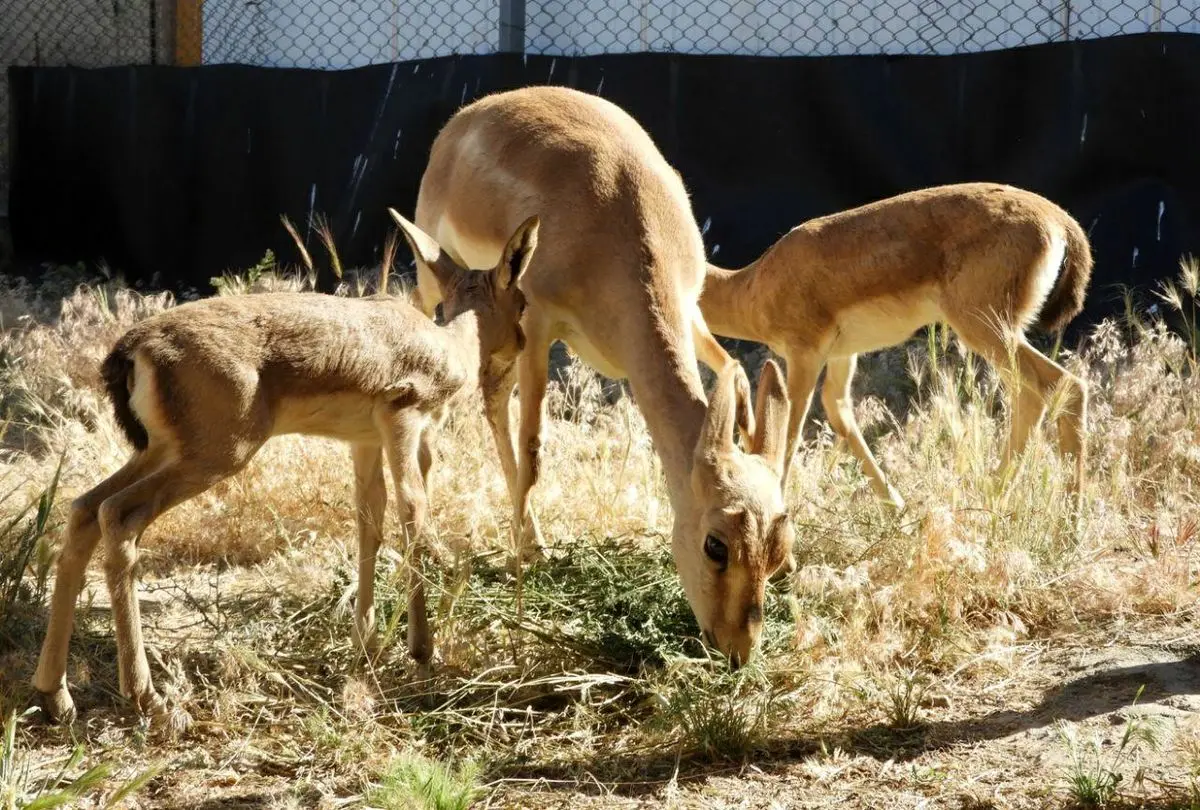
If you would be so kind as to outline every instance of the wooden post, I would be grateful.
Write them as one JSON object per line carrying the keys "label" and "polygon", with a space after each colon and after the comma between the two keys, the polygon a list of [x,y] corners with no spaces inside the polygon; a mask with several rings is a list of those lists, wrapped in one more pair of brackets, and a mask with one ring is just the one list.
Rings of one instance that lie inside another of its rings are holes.
{"label": "wooden post", "polygon": [[498,48],[499,52],[523,53],[525,49],[525,0],[499,0],[499,37]]}
{"label": "wooden post", "polygon": [[202,60],[203,29],[202,14],[203,0],[175,0],[175,65],[192,66],[200,65]]}

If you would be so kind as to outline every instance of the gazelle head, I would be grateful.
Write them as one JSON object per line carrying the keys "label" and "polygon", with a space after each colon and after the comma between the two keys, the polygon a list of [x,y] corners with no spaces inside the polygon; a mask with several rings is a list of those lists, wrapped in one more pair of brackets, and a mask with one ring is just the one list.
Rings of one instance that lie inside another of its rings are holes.
{"label": "gazelle head", "polygon": [[794,531],[783,498],[781,485],[789,405],[778,366],[770,360],[763,367],[757,392],[755,430],[747,452],[735,444],[736,385],[746,382],[741,364],[731,362],[719,375],[694,453],[691,477],[692,517],[677,521],[673,537],[673,552],[686,594],[706,642],[728,656],[735,667],[750,660],[761,634],[766,581],[778,570],[790,565]]}
{"label": "gazelle head", "polygon": [[482,372],[486,374],[501,374],[514,363],[525,342],[520,322],[527,301],[516,283],[527,267],[537,246],[540,222],[536,215],[526,219],[512,234],[496,266],[483,272],[460,267],[433,238],[390,207],[389,213],[397,224],[413,252],[419,270],[434,278],[441,294],[444,321],[449,324],[462,313],[473,310],[477,315]]}

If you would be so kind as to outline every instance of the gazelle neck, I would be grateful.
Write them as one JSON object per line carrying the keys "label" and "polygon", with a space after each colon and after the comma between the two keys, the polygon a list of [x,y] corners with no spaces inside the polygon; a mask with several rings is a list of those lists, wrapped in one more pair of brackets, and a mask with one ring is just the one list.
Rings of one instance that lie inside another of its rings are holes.
{"label": "gazelle neck", "polygon": [[656,452],[662,463],[673,510],[678,517],[690,501],[691,474],[695,447],[702,431],[707,411],[707,403],[694,356],[688,357],[681,347],[659,344],[640,354],[626,370],[635,401],[643,415]]}
{"label": "gazelle neck", "polygon": [[766,302],[755,300],[754,292],[762,258],[740,270],[728,270],[707,263],[704,286],[700,302],[701,312],[711,332],[724,337],[765,342],[768,337],[763,320],[763,306]]}

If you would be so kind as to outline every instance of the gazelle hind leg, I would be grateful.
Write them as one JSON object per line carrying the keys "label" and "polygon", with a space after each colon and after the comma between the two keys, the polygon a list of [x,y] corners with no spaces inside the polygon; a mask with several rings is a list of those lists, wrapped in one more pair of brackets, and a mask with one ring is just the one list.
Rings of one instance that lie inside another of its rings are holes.
{"label": "gazelle hind leg", "polygon": [[[1016,352],[1025,377],[1036,377],[1042,387],[1044,404],[1047,409],[1052,403],[1057,405],[1056,424],[1058,431],[1058,452],[1064,458],[1071,457],[1074,462],[1070,486],[1077,509],[1082,506],[1082,492],[1086,477],[1086,436],[1088,421],[1088,391],[1086,382],[1037,350],[1022,337],[1018,342]],[[1060,392],[1062,399],[1054,403],[1054,396]]]}
{"label": "gazelle hind leg", "polygon": [[906,506],[904,500],[891,484],[867,445],[858,426],[854,412],[852,394],[852,380],[857,366],[857,354],[829,359],[822,391],[822,402],[831,427],[848,445],[852,453],[860,462],[877,497],[901,510]]}
{"label": "gazelle hind leg", "polygon": [[63,544],[56,565],[56,573],[48,624],[33,682],[34,687],[42,696],[43,703],[52,721],[70,723],[75,718],[75,708],[66,683],[66,670],[76,602],[83,585],[87,566],[102,535],[98,518],[99,508],[105,499],[118,492],[152,469],[157,462],[157,449],[152,448],[134,456],[118,471],[76,499],[72,504]]}
{"label": "gazelle hind leg", "polygon": [[1089,394],[1086,381],[1064,370],[1063,385],[1066,397],[1056,422],[1058,429],[1059,450],[1064,456],[1073,455],[1075,462],[1072,490],[1078,509],[1082,507],[1083,491],[1087,474],[1087,447],[1086,436],[1088,427]]}
{"label": "gazelle hind leg", "polygon": [[1003,476],[1010,475],[1032,432],[1044,417],[1047,405],[1047,394],[1053,384],[1047,386],[1022,357],[1019,347],[1022,339],[1000,321],[989,321],[981,316],[959,319],[948,319],[949,324],[968,348],[988,361],[998,372],[1009,395],[1010,409],[1010,426],[1000,457],[997,473]]}
{"label": "gazelle hind leg", "polygon": [[378,653],[374,600],[374,582],[378,549],[381,543],[387,496],[383,472],[381,447],[373,445],[355,445],[352,449],[358,537],[358,581],[353,633],[354,645],[370,657]]}
{"label": "gazelle hind leg", "polygon": [[122,694],[132,700],[141,714],[157,716],[165,713],[165,706],[154,690],[145,653],[134,574],[138,555],[137,544],[141,535],[154,520],[169,509],[205,491],[221,480],[237,472],[244,463],[215,469],[175,461],[169,463],[104,500],[100,506],[98,518],[106,548],[105,568],[117,641],[119,677]]}
{"label": "gazelle hind leg", "polygon": [[1022,334],[1007,334],[976,321],[964,323],[950,323],[969,348],[983,356],[996,367],[1007,380],[1012,402],[1011,428],[1001,458],[1000,473],[1008,475],[1021,456],[1030,436],[1042,421],[1049,406],[1051,396],[1059,385],[1064,385],[1066,396],[1064,409],[1057,419],[1060,430],[1059,445],[1062,452],[1076,454],[1076,473],[1072,487],[1078,496],[1085,459],[1085,440],[1087,395],[1085,383],[1035,349]]}

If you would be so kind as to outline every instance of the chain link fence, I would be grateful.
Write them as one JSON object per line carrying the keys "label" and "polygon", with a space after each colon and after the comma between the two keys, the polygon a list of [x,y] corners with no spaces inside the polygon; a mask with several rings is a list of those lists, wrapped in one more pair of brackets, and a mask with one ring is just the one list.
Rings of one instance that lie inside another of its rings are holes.
{"label": "chain link fence", "polygon": [[527,47],[530,52],[563,55],[647,51],[778,56],[896,54],[942,54],[972,52],[1051,42],[1155,31],[1200,31],[1200,7],[1194,2],[1166,2],[1151,0],[1094,0],[1090,2],[1042,2],[1035,0],[668,0],[664,2],[607,0],[598,6],[588,0],[528,0]]}
{"label": "chain link fence", "polygon": [[[648,51],[761,55],[944,54],[1154,31],[1200,32],[1200,5],[1191,0],[855,0],[0,0],[0,61],[4,64],[102,66],[133,64],[239,64],[330,69],[447,55],[512,50],[551,55],[584,55]],[[9,106],[6,77],[0,77],[0,213],[7,197]]]}

